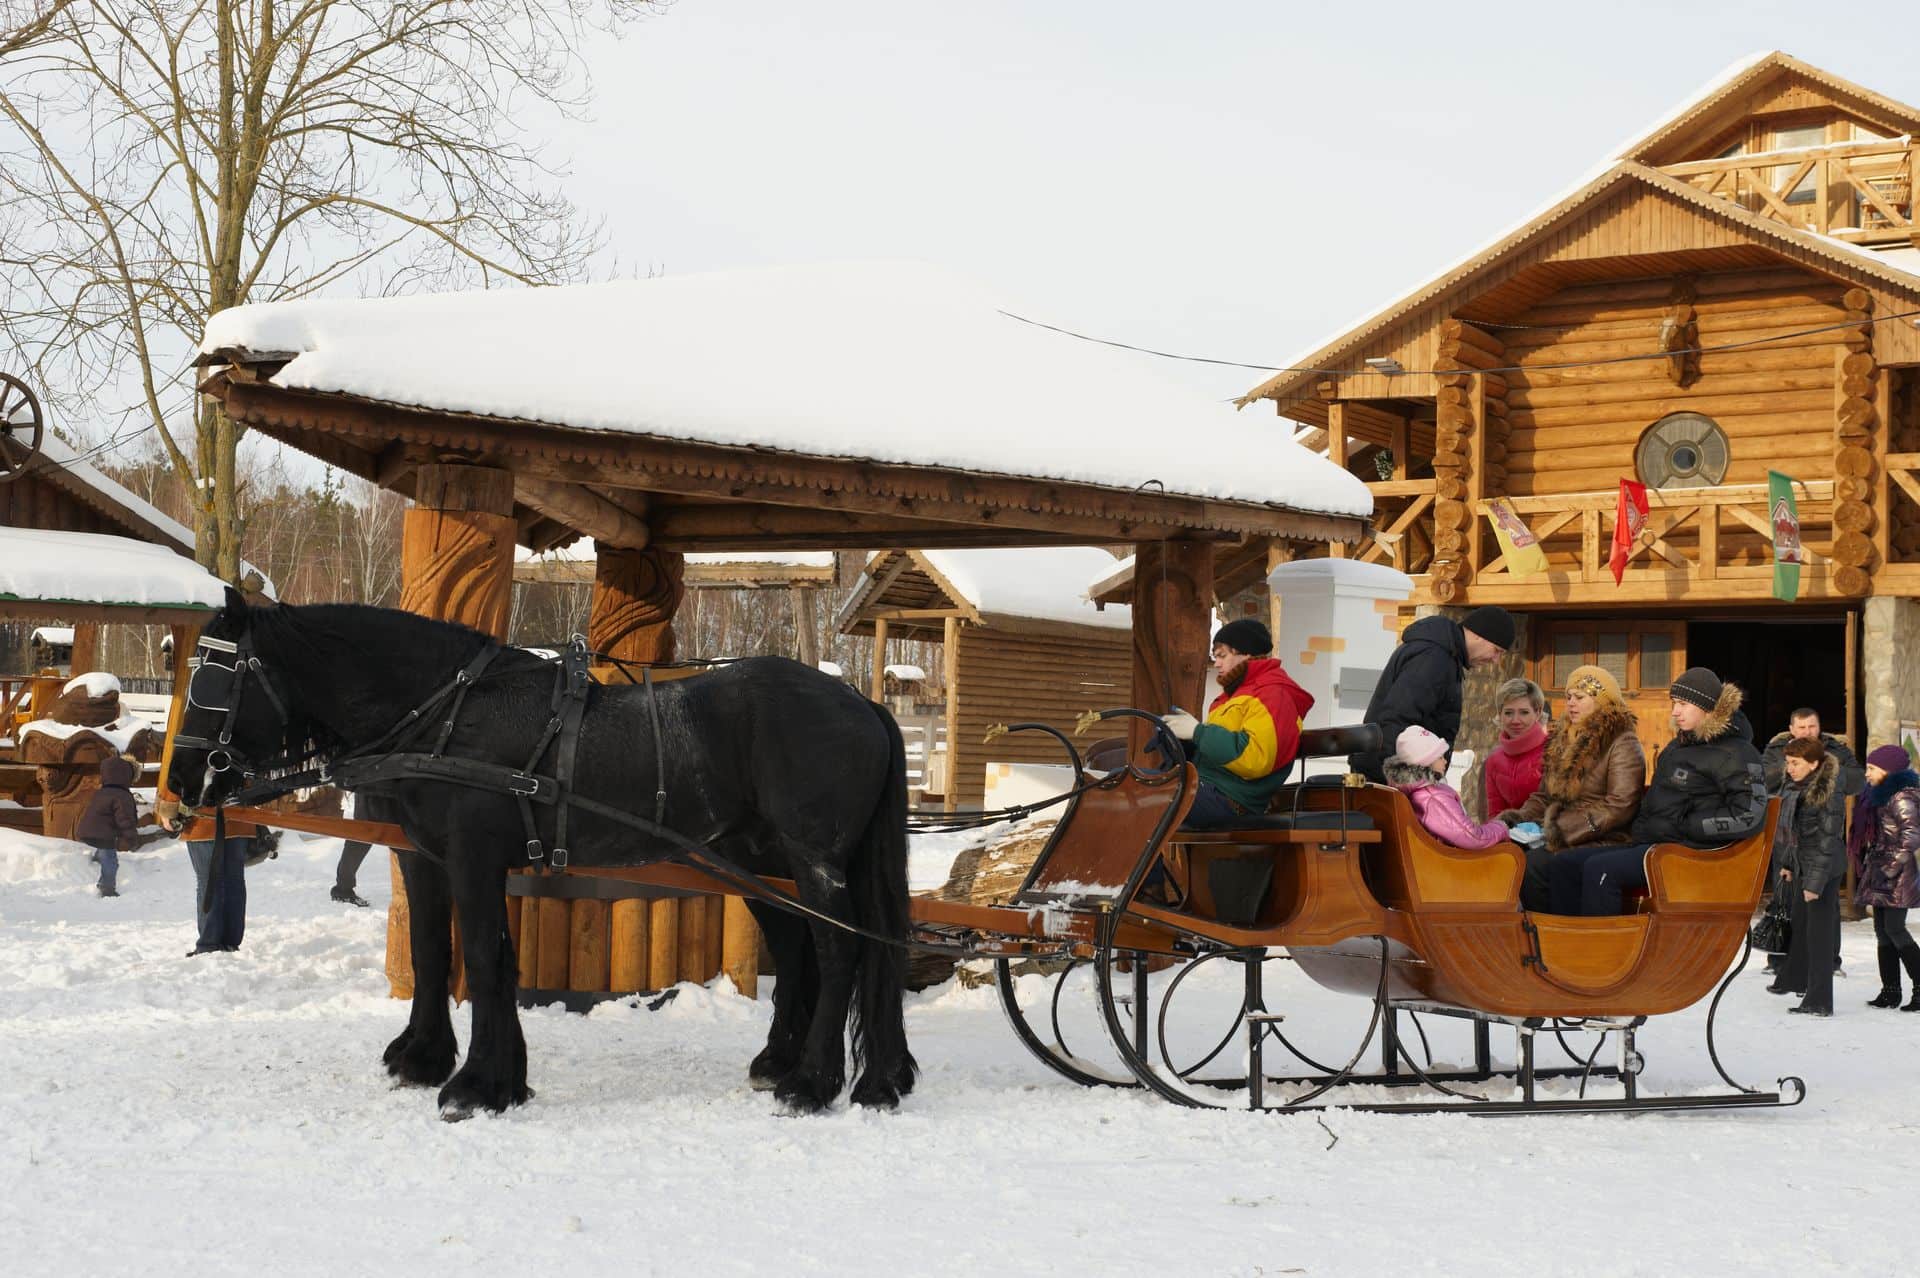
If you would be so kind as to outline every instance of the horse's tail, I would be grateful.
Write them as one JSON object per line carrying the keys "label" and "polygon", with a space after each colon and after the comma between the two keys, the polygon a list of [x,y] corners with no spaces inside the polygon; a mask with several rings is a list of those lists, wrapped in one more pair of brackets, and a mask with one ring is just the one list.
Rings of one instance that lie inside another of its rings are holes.
{"label": "horse's tail", "polygon": [[[860,922],[872,931],[905,941],[909,923],[907,880],[907,775],[903,736],[892,714],[882,705],[870,702],[887,735],[889,759],[884,785],[850,863],[849,885]],[[852,1030],[856,1101],[865,1092],[872,1100],[910,1092],[918,1067],[907,1046],[902,1008],[907,966],[904,948],[862,938]]]}

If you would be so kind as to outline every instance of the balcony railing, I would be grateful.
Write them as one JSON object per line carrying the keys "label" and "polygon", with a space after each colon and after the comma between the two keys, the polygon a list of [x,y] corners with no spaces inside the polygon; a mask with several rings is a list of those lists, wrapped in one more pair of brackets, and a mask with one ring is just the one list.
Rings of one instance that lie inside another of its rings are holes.
{"label": "balcony railing", "polygon": [[1903,242],[1915,236],[1914,195],[1920,172],[1920,147],[1905,138],[1758,153],[1666,166],[1664,171],[1712,194],[1789,225],[1857,243]]}

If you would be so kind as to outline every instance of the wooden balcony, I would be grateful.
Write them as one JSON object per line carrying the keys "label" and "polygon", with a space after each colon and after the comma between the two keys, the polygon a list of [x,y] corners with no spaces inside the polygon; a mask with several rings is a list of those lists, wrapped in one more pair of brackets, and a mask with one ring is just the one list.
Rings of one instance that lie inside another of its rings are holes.
{"label": "wooden balcony", "polygon": [[[1542,605],[1632,603],[1650,604],[1758,602],[1772,597],[1773,564],[1766,484],[1650,490],[1648,523],[1631,552],[1620,584],[1615,583],[1609,562],[1618,492],[1610,490],[1509,498],[1538,538],[1548,561],[1548,571],[1523,578],[1513,577],[1491,533],[1479,539],[1487,559],[1476,566],[1457,604]],[[1354,556],[1362,561],[1384,563],[1409,573],[1417,583],[1413,603],[1434,603],[1427,574],[1434,538],[1434,480],[1398,480],[1370,485],[1380,506],[1372,537]],[[1920,596],[1920,542],[1909,552],[1891,532],[1893,506],[1907,501],[1920,513],[1920,453],[1888,455],[1884,481],[1874,506],[1881,513],[1872,532],[1871,593]],[[1806,560],[1801,570],[1799,598],[1803,601],[1849,601],[1858,597],[1839,590],[1835,578],[1832,480],[1800,482],[1796,493]]]}
{"label": "wooden balcony", "polygon": [[1665,166],[1664,171],[1769,218],[1800,228],[1859,244],[1920,243],[1914,218],[1914,195],[1920,174],[1920,146],[1906,140],[1887,140],[1758,153]]}

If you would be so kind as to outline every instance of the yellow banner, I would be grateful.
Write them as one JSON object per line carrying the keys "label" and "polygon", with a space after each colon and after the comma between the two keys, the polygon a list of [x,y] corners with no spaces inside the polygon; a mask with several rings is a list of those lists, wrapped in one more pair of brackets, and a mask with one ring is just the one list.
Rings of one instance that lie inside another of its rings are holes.
{"label": "yellow banner", "polygon": [[1547,570],[1547,560],[1535,536],[1507,498],[1491,498],[1487,504],[1487,514],[1504,557],[1508,575],[1522,579]]}

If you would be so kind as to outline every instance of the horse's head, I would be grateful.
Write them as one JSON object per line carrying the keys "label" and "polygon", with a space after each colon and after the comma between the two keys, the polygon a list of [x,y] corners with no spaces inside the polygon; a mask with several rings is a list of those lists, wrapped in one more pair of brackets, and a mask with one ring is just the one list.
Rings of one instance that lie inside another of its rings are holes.
{"label": "horse's head", "polygon": [[284,681],[254,649],[256,612],[230,587],[224,604],[201,633],[189,666],[187,691],[176,733],[167,784],[187,808],[214,808],[232,797],[253,777],[285,759],[293,729]]}

